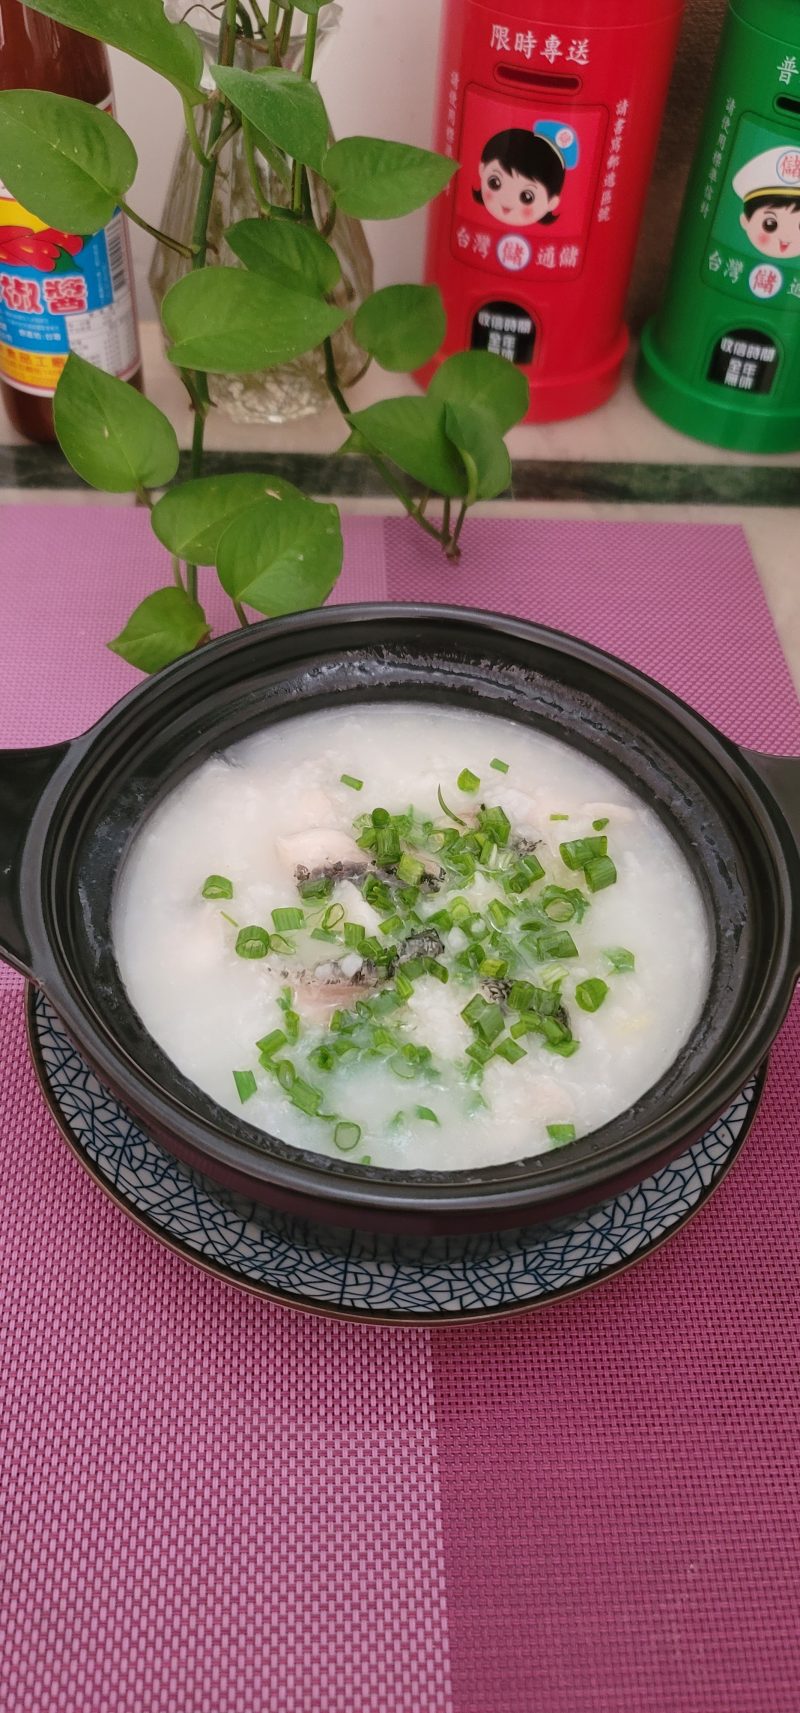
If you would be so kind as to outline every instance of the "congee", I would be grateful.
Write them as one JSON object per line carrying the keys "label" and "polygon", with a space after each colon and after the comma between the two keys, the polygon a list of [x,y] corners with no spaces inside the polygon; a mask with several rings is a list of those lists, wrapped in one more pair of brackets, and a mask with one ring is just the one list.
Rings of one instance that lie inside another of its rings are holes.
{"label": "congee", "polygon": [[153,813],[135,840],[117,886],[113,923],[116,955],[129,995],[151,1035],[181,1071],[217,1102],[287,1143],[372,1166],[454,1171],[516,1160],[566,1145],[613,1119],[655,1083],[675,1058],[698,1018],[709,983],[710,947],[702,898],[684,855],[653,811],[610,772],[576,749],[513,721],[420,703],[365,702],[286,720],[202,763]]}

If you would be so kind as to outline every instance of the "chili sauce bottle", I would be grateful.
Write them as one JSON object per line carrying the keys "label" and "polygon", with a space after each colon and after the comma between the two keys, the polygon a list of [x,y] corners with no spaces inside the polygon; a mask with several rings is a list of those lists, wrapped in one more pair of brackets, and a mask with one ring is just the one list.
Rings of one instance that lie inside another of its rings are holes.
{"label": "chili sauce bottle", "polygon": [[[118,210],[104,229],[93,233],[68,233],[54,229],[22,207],[0,179],[0,393],[13,428],[33,441],[54,440],[52,398],[70,350],[110,373],[138,385],[142,379],[129,241],[124,215]],[[35,88],[81,99],[109,112],[112,106],[111,77],[106,46],[29,9],[18,0],[0,0],[0,89]]]}

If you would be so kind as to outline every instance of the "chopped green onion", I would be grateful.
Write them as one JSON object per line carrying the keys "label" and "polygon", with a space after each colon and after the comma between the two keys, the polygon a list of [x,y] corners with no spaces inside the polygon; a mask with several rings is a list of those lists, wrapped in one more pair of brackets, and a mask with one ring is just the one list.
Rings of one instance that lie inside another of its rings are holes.
{"label": "chopped green onion", "polygon": [[492,1050],[491,1046],[483,1042],[475,1041],[466,1049],[467,1056],[479,1066],[484,1066],[492,1056]]}
{"label": "chopped green onion", "polygon": [[[397,899],[404,909],[413,912],[420,896],[420,887],[413,885],[409,885],[398,888]],[[399,873],[399,864],[397,873]]]}
{"label": "chopped green onion", "polygon": [[506,847],[510,836],[511,827],[509,819],[501,807],[480,808],[478,822],[481,831],[492,839],[498,847]]}
{"label": "chopped green onion", "polygon": [[375,848],[377,861],[384,866],[396,865],[401,859],[402,851],[399,837],[395,827],[377,828]]}
{"label": "chopped green onion", "polygon": [[424,971],[442,984],[447,984],[449,980],[449,972],[446,966],[438,960],[432,957],[425,957],[423,961],[424,965]]}
{"label": "chopped green onion", "polygon": [[601,978],[590,978],[576,985],[575,996],[576,1000],[581,1009],[587,1012],[594,1012],[599,1009],[609,991],[608,985]]}
{"label": "chopped green onion", "polygon": [[559,1042],[547,1042],[547,1050],[567,1059],[572,1056],[579,1050],[580,1042],[572,1038]]}
{"label": "chopped green onion", "polygon": [[334,1032],[338,1032],[349,1029],[353,1026],[355,1020],[351,1012],[343,1009],[337,1009],[332,1013],[329,1024],[329,1029]]}
{"label": "chopped green onion", "polygon": [[332,877],[323,875],[315,878],[302,879],[297,881],[297,889],[301,897],[306,901],[316,900],[321,901],[330,897],[334,883]]}
{"label": "chopped green onion", "polygon": [[527,853],[517,866],[504,880],[504,885],[513,894],[520,894],[528,890],[533,883],[543,878],[545,873],[544,868],[534,853]]}
{"label": "chopped green onion", "polygon": [[498,758],[493,758],[490,763],[490,766],[494,769],[505,774],[509,771],[509,764]]}
{"label": "chopped green onion", "polygon": [[271,941],[270,936],[262,927],[254,925],[240,929],[235,945],[235,951],[240,957],[250,959],[260,959],[266,956],[270,948]]}
{"label": "chopped green onion", "polygon": [[457,926],[462,924],[472,916],[472,908],[468,901],[462,896],[458,895],[450,902],[448,907],[453,924]]}
{"label": "chopped green onion", "polygon": [[220,912],[221,916],[232,926],[238,929],[239,925],[237,921],[225,912]]}
{"label": "chopped green onion", "polygon": [[287,1091],[291,1090],[296,1078],[296,1072],[293,1064],[290,1060],[286,1059],[278,1062],[274,1067],[280,1084],[283,1089]]}
{"label": "chopped green onion", "polygon": [[523,1012],[531,1009],[532,1007],[536,990],[532,983],[522,980],[514,983],[509,993],[508,1004],[511,1010],[517,1012]]}
{"label": "chopped green onion", "polygon": [[362,892],[366,902],[373,908],[377,910],[385,910],[391,908],[392,898],[390,890],[386,884],[373,875],[368,875],[363,885]]}
{"label": "chopped green onion", "polygon": [[318,1069],[327,1073],[335,1069],[337,1060],[337,1054],[335,1048],[322,1043],[312,1050],[309,1056],[309,1061]]}
{"label": "chopped green onion", "polygon": [[395,979],[395,990],[399,998],[404,1002],[413,996],[414,989],[413,982],[408,979],[402,970],[398,970]]}
{"label": "chopped green onion", "polygon": [[477,1032],[485,1042],[492,1044],[504,1030],[504,1017],[501,1007],[495,1003],[484,1005],[484,1010],[474,1026]]}
{"label": "chopped green onion", "polygon": [[371,814],[371,819],[372,825],[376,828],[383,828],[389,826],[392,818],[389,812],[385,809],[381,807],[376,807]]}
{"label": "chopped green onion", "polygon": [[340,777],[340,782],[354,790],[359,791],[363,788],[363,781],[355,777],[348,774],[342,774]]}
{"label": "chopped green onion", "polygon": [[488,937],[490,930],[489,925],[483,917],[476,913],[470,917],[468,921],[463,924],[464,931],[474,940],[482,940]]}
{"label": "chopped green onion", "polygon": [[319,926],[312,930],[310,938],[317,941],[330,944],[341,944],[339,936],[323,927]]}
{"label": "chopped green onion", "polygon": [[552,1124],[547,1126],[547,1132],[548,1136],[555,1144],[560,1145],[566,1144],[575,1140],[576,1134],[574,1125],[566,1123],[564,1124]]}
{"label": "chopped green onion", "polygon": [[459,789],[463,792],[473,794],[477,792],[480,786],[480,778],[473,773],[470,769],[464,768],[458,777],[457,784]]}
{"label": "chopped green onion", "polygon": [[397,867],[397,874],[400,879],[416,887],[425,875],[425,868],[422,862],[414,858],[409,853],[403,852]]}
{"label": "chopped green onion", "polygon": [[497,928],[503,928],[513,918],[514,912],[497,898],[492,899],[488,907],[488,915]]}
{"label": "chopped green onion", "polygon": [[291,1086],[290,1097],[293,1104],[308,1115],[313,1116],[317,1114],[322,1103],[323,1097],[322,1091],[310,1084],[300,1077],[296,1076]]}
{"label": "chopped green onion", "polygon": [[273,909],[271,913],[274,927],[281,932],[291,931],[304,928],[305,918],[303,910],[295,907],[283,908]]}
{"label": "chopped green onion", "polygon": [[298,1040],[300,1031],[300,1019],[298,1014],[294,1009],[286,1008],[284,1011],[284,1026],[289,1042],[293,1044]]}
{"label": "chopped green onion", "polygon": [[484,958],[478,967],[480,976],[485,979],[494,980],[501,980],[508,974],[508,961],[496,958]]}
{"label": "chopped green onion", "polygon": [[233,895],[233,885],[230,879],[220,875],[212,874],[207,877],[202,888],[202,896],[206,899],[231,899]]}
{"label": "chopped green onion", "polygon": [[435,1112],[427,1106],[417,1105],[414,1110],[417,1117],[421,1120],[439,1125],[440,1122]]}
{"label": "chopped green onion", "polygon": [[441,787],[437,787],[437,795],[440,806],[444,814],[449,818],[461,826],[466,826],[467,823],[462,820],[459,816],[449,809],[443,798]]}
{"label": "chopped green onion", "polygon": [[379,925],[379,932],[385,936],[394,935],[401,931],[404,926],[403,919],[399,914],[395,913],[383,920]]}
{"label": "chopped green onion", "polygon": [[543,1016],[541,1020],[541,1030],[550,1044],[557,1044],[571,1038],[571,1031],[554,1017],[550,1016]]}
{"label": "chopped green onion", "polygon": [[602,832],[605,827],[609,824],[609,817],[604,817],[595,820],[592,822],[593,830],[597,832]]}
{"label": "chopped green onion", "polygon": [[496,1044],[493,1055],[501,1057],[510,1064],[514,1064],[526,1055],[526,1049],[522,1048],[514,1038],[506,1037]]}
{"label": "chopped green onion", "polygon": [[234,1070],[233,1077],[241,1103],[245,1102],[257,1092],[257,1083],[254,1073],[250,1069],[243,1071]]}
{"label": "chopped green onion", "polygon": [[618,973],[629,972],[635,970],[635,955],[624,947],[607,948],[603,954],[613,969]]}
{"label": "chopped green onion", "polygon": [[486,1006],[486,1002],[481,995],[476,994],[462,1010],[461,1015],[465,1022],[471,1027],[475,1027]]}
{"label": "chopped green onion", "polygon": [[277,1004],[283,1012],[292,1007],[293,1002],[293,990],[291,986],[287,985],[281,989],[281,993],[277,1000]]}
{"label": "chopped green onion", "polygon": [[287,1043],[288,1036],[282,1029],[275,1029],[260,1040],[256,1042],[256,1048],[260,1055],[262,1061],[269,1061],[274,1055],[279,1050]]}
{"label": "chopped green onion", "polygon": [[360,1159],[358,1163],[365,1165],[372,1165],[372,1157],[368,1154],[364,1154]]}
{"label": "chopped green onion", "polygon": [[454,924],[451,912],[447,909],[440,909],[426,918],[426,925],[433,926],[440,930],[443,934],[449,932]]}
{"label": "chopped green onion", "polygon": [[586,881],[590,891],[596,892],[616,883],[617,879],[617,870],[611,858],[606,855],[601,855],[588,862],[584,870]]}
{"label": "chopped green onion", "polygon": [[554,928],[534,935],[524,935],[525,950],[531,950],[536,962],[543,962],[551,958],[569,958],[578,956],[578,948],[568,931]]}
{"label": "chopped green onion", "polygon": [[550,822],[555,822],[566,821],[570,818],[568,814],[562,813],[554,813],[549,816]]}
{"label": "chopped green onion", "polygon": [[345,945],[351,948],[360,948],[366,937],[366,931],[364,925],[360,923],[347,921],[344,925],[343,932]]}
{"label": "chopped green onion", "polygon": [[397,1076],[407,1080],[413,1080],[417,1073],[417,1067],[401,1052],[397,1052],[389,1062],[389,1067]]}
{"label": "chopped green onion", "polygon": [[378,961],[385,955],[385,949],[377,939],[373,936],[369,936],[362,941],[359,947],[359,951],[363,958],[369,961]]}
{"label": "chopped green onion", "polygon": [[596,858],[605,856],[607,852],[607,838],[604,836],[583,838],[560,844],[559,849],[562,860],[568,869],[575,870],[586,869],[588,863]]}
{"label": "chopped green onion", "polygon": [[516,1023],[511,1026],[510,1034],[515,1041],[528,1034],[543,1033],[543,1019],[537,1012],[526,1012],[521,1015]]}
{"label": "chopped green onion", "polygon": [[335,1146],[341,1151],[351,1151],[357,1146],[361,1139],[362,1133],[361,1126],[353,1122],[339,1122],[335,1127],[333,1138]]}
{"label": "chopped green onion", "polygon": [[333,903],[325,910],[321,924],[322,928],[328,931],[332,931],[341,925],[344,920],[345,914],[345,907],[340,903]]}

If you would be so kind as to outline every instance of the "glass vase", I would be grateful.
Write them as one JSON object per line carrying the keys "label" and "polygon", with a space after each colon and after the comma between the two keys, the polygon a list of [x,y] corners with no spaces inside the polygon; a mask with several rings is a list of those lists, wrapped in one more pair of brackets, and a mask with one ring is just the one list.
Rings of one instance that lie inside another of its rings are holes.
{"label": "glass vase", "polygon": [[[211,400],[236,421],[282,423],[319,412],[331,402],[325,381],[323,352],[318,348],[276,368],[253,373],[208,375]],[[224,241],[224,231],[237,221],[260,214],[239,131],[221,148],[209,218],[207,264],[242,265]],[[330,297],[351,316],[374,287],[372,260],[360,222],[338,211],[328,240],[340,262],[341,278]],[[202,169],[185,136],[179,147],[161,218],[161,228],[188,244],[191,238]],[[332,336],[340,384],[350,387],[368,365],[369,360],[354,338],[348,322]],[[165,293],[190,267],[185,258],[158,244],[148,278],[159,310]],[[280,176],[260,152],[255,155],[262,193],[273,206],[289,207],[291,193]],[[330,189],[315,173],[307,173],[316,225],[323,226],[330,212]],[[249,70],[262,68],[267,61],[255,42],[238,38],[235,63]],[[338,26],[341,8],[330,4],[319,16],[317,59]],[[286,69],[298,70],[303,58],[304,31],[292,35],[281,62]],[[208,63],[214,63],[218,54],[216,33],[197,30]],[[199,116],[199,136],[204,144],[211,115],[208,110]]]}

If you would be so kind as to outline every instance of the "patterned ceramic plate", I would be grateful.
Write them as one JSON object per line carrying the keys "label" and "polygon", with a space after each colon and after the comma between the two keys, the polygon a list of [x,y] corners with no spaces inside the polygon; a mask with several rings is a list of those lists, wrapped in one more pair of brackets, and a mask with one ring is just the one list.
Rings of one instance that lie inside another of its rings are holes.
{"label": "patterned ceramic plate", "polygon": [[239,1286],[295,1308],[375,1323],[430,1324],[492,1317],[522,1311],[582,1290],[632,1265],[681,1227],[709,1198],[738,1153],[754,1119],[763,1088],[764,1071],[751,1081],[723,1118],[677,1160],[636,1187],[584,1213],[528,1229],[463,1239],[398,1240],[317,1226],[243,1202],[173,1158],[148,1138],[124,1107],[101,1086],[73,1046],[47,1001],[31,989],[28,1000],[28,1029],[33,1061],[46,1099],[65,1138],[99,1184],[149,1232],[193,1262]]}

